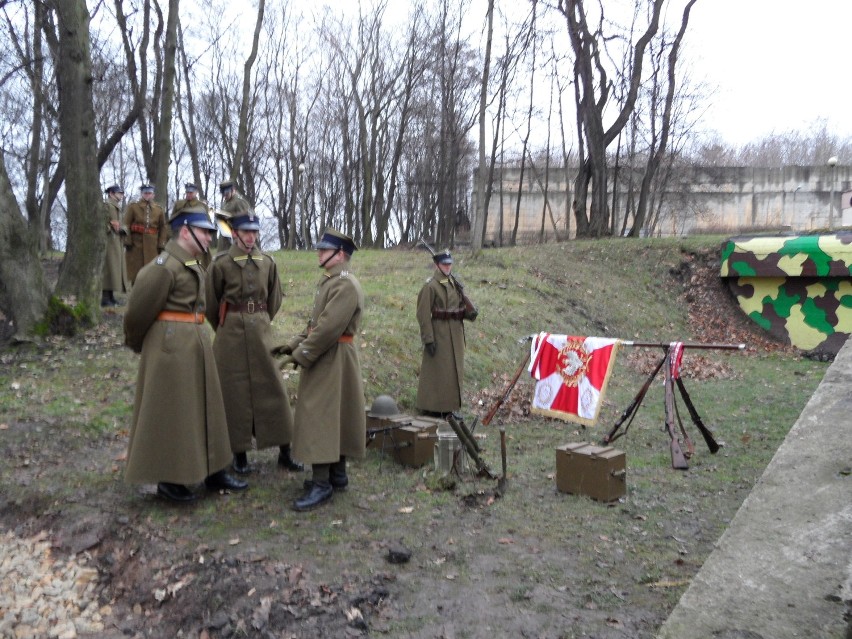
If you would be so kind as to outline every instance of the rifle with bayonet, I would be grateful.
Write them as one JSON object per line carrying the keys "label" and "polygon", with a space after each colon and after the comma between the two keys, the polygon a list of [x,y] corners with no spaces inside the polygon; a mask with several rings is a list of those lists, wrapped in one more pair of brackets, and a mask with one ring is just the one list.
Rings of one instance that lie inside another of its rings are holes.
{"label": "rifle with bayonet", "polygon": [[[692,421],[701,434],[711,454],[715,454],[720,448],[711,431],[705,426],[692,401],[679,374],[675,374],[673,367],[674,363],[671,351],[671,344],[646,342],[623,341],[621,345],[641,347],[661,347],[665,353],[631,403],[603,439],[603,444],[609,444],[626,433],[644,397],[661,368],[665,367],[665,429],[669,435],[672,467],[676,469],[688,469],[688,461],[694,450],[694,445],[686,432],[680,419],[674,394],[674,387],[677,386]],[[705,349],[744,350],[745,344],[721,344],[681,343],[682,348]],[[627,425],[621,433],[617,432],[626,421]],[[680,436],[674,420],[678,421]],[[687,447],[685,452],[682,446]]]}
{"label": "rifle with bayonet", "polygon": [[[448,276],[458,290],[462,300],[466,314],[470,315],[471,319],[475,319],[479,312],[464,291],[464,287],[460,281],[450,272]],[[433,258],[436,256],[436,252],[425,240],[421,239],[419,243],[429,251]]]}

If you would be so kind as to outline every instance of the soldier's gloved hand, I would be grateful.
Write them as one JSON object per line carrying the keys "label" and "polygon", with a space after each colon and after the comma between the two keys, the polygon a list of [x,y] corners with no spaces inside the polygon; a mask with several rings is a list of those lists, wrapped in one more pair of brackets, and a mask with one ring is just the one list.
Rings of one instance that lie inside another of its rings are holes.
{"label": "soldier's gloved hand", "polygon": [[287,366],[291,365],[295,371],[299,365],[297,361],[290,355],[286,355],[282,357],[281,362],[278,368],[283,371]]}
{"label": "soldier's gloved hand", "polygon": [[475,321],[478,316],[478,309],[474,309],[468,313],[468,319],[471,321]]}
{"label": "soldier's gloved hand", "polygon": [[437,350],[437,346],[435,342],[431,342],[426,344],[425,343],[424,347],[426,351],[431,357],[435,356]]}
{"label": "soldier's gloved hand", "polygon": [[287,344],[282,344],[271,349],[271,355],[276,356],[292,355],[292,348]]}

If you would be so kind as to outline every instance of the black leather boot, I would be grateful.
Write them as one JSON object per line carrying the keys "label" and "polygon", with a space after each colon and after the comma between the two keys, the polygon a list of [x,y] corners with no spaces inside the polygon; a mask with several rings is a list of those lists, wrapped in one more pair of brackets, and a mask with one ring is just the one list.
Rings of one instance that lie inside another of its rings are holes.
{"label": "black leather boot", "polygon": [[280,446],[280,452],[278,458],[278,465],[290,471],[297,472],[304,471],[304,465],[294,460],[291,455],[291,448],[289,444]]}
{"label": "black leather boot", "polygon": [[184,485],[165,482],[162,482],[157,484],[157,494],[172,501],[184,503],[196,500],[198,496],[193,493]]}
{"label": "black leather boot", "polygon": [[248,461],[246,452],[242,452],[238,453],[235,453],[232,464],[234,471],[238,474],[242,475],[249,474],[251,471]]}
{"label": "black leather boot", "polygon": [[348,477],[346,471],[346,460],[345,456],[341,456],[338,462],[330,465],[330,483],[335,490],[344,490],[348,485]]}
{"label": "black leather boot", "polygon": [[303,496],[296,500],[293,505],[293,509],[300,512],[307,511],[317,507],[327,502],[332,498],[333,492],[332,486],[329,482],[316,480],[311,482],[310,488],[306,490]]}
{"label": "black leather boot", "polygon": [[230,475],[223,469],[207,477],[204,482],[206,487],[211,490],[220,490],[241,491],[248,488],[248,483],[242,480],[236,478]]}
{"label": "black leather boot", "polygon": [[101,307],[108,307],[115,306],[115,302],[111,300],[111,291],[102,290]]}

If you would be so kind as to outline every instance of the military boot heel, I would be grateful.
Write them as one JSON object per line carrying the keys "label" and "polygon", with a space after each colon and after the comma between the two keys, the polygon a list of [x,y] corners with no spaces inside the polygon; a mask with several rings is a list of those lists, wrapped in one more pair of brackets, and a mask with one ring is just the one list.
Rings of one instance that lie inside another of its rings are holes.
{"label": "military boot heel", "polygon": [[291,455],[291,448],[289,444],[280,446],[280,452],[278,458],[278,465],[292,472],[300,472],[304,470],[304,465],[294,460]]}

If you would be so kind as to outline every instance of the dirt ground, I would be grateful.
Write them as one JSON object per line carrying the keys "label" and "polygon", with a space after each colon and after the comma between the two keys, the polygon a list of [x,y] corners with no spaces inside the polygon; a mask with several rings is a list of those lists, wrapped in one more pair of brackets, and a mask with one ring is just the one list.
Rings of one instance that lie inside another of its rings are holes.
{"label": "dirt ground", "polygon": [[[127,430],[65,428],[60,414],[52,419],[8,423],[1,439],[0,456],[14,468],[14,482],[0,497],[0,527],[25,537],[47,530],[57,554],[81,556],[99,571],[98,604],[109,608],[102,637],[350,637],[373,636],[433,638],[494,637],[653,637],[758,476],[731,482],[730,490],[701,495],[701,511],[688,491],[703,474],[718,471],[710,464],[676,477],[680,491],[661,501],[642,480],[655,481],[649,469],[636,468],[636,489],[629,500],[608,504],[557,494],[553,487],[552,444],[572,434],[569,426],[552,436],[553,427],[530,425],[526,439],[511,438],[510,456],[539,455],[523,471],[512,473],[505,495],[495,489],[495,482],[463,475],[451,490],[434,489],[425,470],[402,468],[372,450],[364,463],[351,465],[351,489],[337,494],[329,507],[298,516],[288,506],[300,494],[303,475],[278,470],[273,450],[254,454],[250,489],[246,494],[210,495],[186,508],[159,501],[150,488],[127,487],[120,478]],[[766,350],[782,348],[739,319],[704,325],[712,310],[730,302],[719,284],[715,260],[688,255],[674,276],[690,288],[688,300],[697,332],[706,342],[748,340]],[[120,313],[110,314],[97,334],[75,338],[55,351],[0,350],[3,366],[31,366],[72,357],[111,359],[120,343]],[[102,367],[123,402],[132,402],[135,360],[123,352],[124,360]],[[517,394],[505,408],[507,424],[525,420],[524,400]],[[80,393],[102,392],[97,384],[81,378]],[[490,433],[489,456],[494,460],[494,437]]]}

